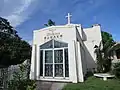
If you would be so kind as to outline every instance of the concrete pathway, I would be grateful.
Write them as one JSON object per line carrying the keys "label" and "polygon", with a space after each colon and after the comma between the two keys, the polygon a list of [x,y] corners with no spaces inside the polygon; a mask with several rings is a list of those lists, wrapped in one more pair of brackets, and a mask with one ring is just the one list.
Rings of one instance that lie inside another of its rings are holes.
{"label": "concrete pathway", "polygon": [[35,90],[62,90],[62,89],[67,83],[53,82],[39,81],[35,82],[37,83],[37,89]]}

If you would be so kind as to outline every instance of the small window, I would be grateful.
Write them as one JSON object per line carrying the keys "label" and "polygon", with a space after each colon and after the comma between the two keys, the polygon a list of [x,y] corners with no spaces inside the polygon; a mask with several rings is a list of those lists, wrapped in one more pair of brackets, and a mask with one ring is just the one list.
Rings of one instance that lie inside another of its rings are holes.
{"label": "small window", "polygon": [[52,41],[54,40],[51,40],[45,43],[40,46],[40,49],[44,49],[53,48],[53,46]]}
{"label": "small window", "polygon": [[53,51],[52,50],[49,50],[45,51],[45,63],[53,63],[53,59],[52,61],[53,55],[52,56]]}
{"label": "small window", "polygon": [[65,59],[65,77],[69,77],[69,70],[68,57],[68,49],[64,49]]}
{"label": "small window", "polygon": [[43,76],[43,50],[40,50],[40,76]]}
{"label": "small window", "polygon": [[[40,49],[47,49],[52,48],[57,48],[68,47],[68,44],[67,43],[54,40],[54,43],[53,40],[51,40],[45,43],[40,46]],[[55,47],[53,47],[53,46],[54,46]]]}
{"label": "small window", "polygon": [[63,42],[55,41],[54,42],[54,48],[57,48],[68,47],[68,44]]}
{"label": "small window", "polygon": [[63,50],[55,50],[54,53],[54,57],[55,63],[63,63]]}

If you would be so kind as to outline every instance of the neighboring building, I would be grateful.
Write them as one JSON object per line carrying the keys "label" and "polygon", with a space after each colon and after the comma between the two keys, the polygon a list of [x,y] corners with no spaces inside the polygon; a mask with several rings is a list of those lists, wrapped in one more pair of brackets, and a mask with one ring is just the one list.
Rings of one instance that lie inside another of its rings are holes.
{"label": "neighboring building", "polygon": [[112,63],[116,63],[120,62],[120,43],[117,42],[112,48],[111,48],[113,52],[113,57],[112,55],[113,58]]}
{"label": "neighboring building", "polygon": [[96,68],[95,59],[95,52],[94,54],[95,49],[94,47],[95,45],[99,46],[101,39],[101,29],[100,25],[97,24],[92,26],[91,28],[81,28],[83,27],[79,24],[70,24],[70,17],[68,17],[68,23],[67,25],[53,26],[48,27],[38,30],[34,30],[33,37],[32,55],[31,62],[31,66],[30,79],[33,79],[47,81],[51,81],[70,82],[76,83],[79,82],[84,82],[84,78],[86,74],[88,71],[92,71]]}

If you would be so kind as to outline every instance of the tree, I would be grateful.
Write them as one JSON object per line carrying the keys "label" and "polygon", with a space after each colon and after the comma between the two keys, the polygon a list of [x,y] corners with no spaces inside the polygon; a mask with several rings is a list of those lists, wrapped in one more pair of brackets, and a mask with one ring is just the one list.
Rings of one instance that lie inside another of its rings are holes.
{"label": "tree", "polygon": [[17,33],[17,32],[10,24],[6,19],[0,17],[0,65],[8,66],[13,65],[19,64],[23,62],[27,59],[30,59],[31,50],[31,46],[25,41],[20,38]]}
{"label": "tree", "polygon": [[112,56],[111,55],[110,51],[109,51],[111,47],[115,44],[115,40],[114,42],[112,35],[110,33],[102,31],[102,38],[103,48],[104,54],[107,59],[108,56]]}
{"label": "tree", "polygon": [[55,26],[55,22],[54,22],[50,19],[49,19],[47,24],[43,24],[48,27],[49,26]]}
{"label": "tree", "polygon": [[103,57],[101,49],[102,44],[100,42],[100,45],[98,47],[96,44],[94,48],[97,48],[95,50],[97,62],[97,72],[103,72],[104,69],[103,64]]}
{"label": "tree", "polygon": [[111,49],[111,48],[115,43],[115,41],[113,39],[111,34],[107,32],[102,31],[101,34],[102,32],[102,40],[99,46],[97,47],[96,48],[95,52],[97,56],[97,71],[100,72],[108,72],[110,70],[111,66],[111,55],[112,57],[110,49]]}
{"label": "tree", "polygon": [[17,32],[10,24],[7,20],[8,19],[5,19],[0,17],[0,37],[2,37],[2,35],[6,35],[3,37],[8,36],[10,36],[18,38],[20,38],[17,33]]}

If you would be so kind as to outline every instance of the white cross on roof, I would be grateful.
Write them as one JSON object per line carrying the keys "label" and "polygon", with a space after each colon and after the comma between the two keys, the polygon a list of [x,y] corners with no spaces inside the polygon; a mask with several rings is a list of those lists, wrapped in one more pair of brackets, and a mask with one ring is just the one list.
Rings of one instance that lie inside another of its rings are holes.
{"label": "white cross on roof", "polygon": [[72,15],[71,16],[69,12],[67,16],[66,16],[68,20],[68,24],[72,23],[71,22],[71,19],[70,19]]}

